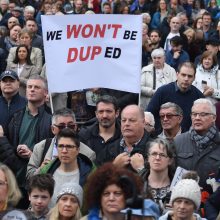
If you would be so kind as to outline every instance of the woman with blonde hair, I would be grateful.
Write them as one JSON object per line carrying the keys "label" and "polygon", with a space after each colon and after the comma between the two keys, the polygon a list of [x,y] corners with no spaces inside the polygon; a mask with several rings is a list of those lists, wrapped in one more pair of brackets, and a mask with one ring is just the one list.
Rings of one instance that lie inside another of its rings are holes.
{"label": "woman with blonde hair", "polygon": [[195,58],[202,53],[202,43],[200,48],[199,46],[198,48],[198,42],[200,42],[199,38],[198,40],[197,37],[197,33],[193,28],[189,28],[182,33],[186,36],[188,44],[187,47],[187,51],[189,55],[191,63],[192,62],[194,62]]}
{"label": "woman with blonde hair", "polygon": [[81,214],[80,207],[82,207],[83,194],[83,190],[79,184],[73,183],[64,183],[62,187],[57,196],[57,201],[56,205],[51,211],[49,215],[49,220],[77,220],[81,218]]}
{"label": "woman with blonde hair", "polygon": [[21,193],[19,189],[14,175],[10,169],[4,164],[0,163],[0,211],[3,211],[16,206],[19,201],[21,198]]}

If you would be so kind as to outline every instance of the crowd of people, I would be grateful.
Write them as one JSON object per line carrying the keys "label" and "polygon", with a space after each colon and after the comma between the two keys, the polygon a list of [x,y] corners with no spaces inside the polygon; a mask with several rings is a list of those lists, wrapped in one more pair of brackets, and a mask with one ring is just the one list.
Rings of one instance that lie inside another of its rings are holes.
{"label": "crowd of people", "polygon": [[[215,0],[60,0],[21,1],[17,0],[0,0],[0,155],[0,219],[8,219],[13,215],[14,219],[53,220],[76,220],[80,219],[97,220],[149,219],[198,220],[204,219],[213,220],[220,219],[220,101],[220,20],[220,2]],[[142,71],[136,75],[140,78],[140,94],[136,94],[107,88],[87,88],[83,90],[48,94],[46,66],[42,36],[41,15],[51,15],[63,16],[72,14],[122,14],[143,15],[142,38]]]}

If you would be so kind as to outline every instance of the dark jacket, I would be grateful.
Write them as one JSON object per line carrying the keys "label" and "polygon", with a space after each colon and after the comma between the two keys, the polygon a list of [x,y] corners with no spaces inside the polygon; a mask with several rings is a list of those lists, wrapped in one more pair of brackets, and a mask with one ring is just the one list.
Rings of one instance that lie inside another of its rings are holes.
{"label": "dark jacket", "polygon": [[[90,159],[85,156],[81,154],[79,154],[77,158],[77,162],[78,164],[80,177],[79,180],[79,184],[83,187],[85,183],[88,176],[95,168],[94,164],[90,161]],[[59,159],[57,158],[50,163],[43,167],[40,171],[40,173],[45,174],[43,173],[48,173],[53,174],[60,165],[61,164]]]}
{"label": "dark jacket", "polygon": [[174,56],[174,52],[171,50],[167,52],[166,53],[166,60],[165,62],[172,67],[177,71],[178,69],[178,67],[181,63],[186,62],[190,60],[189,56],[187,52],[183,50],[181,50],[180,55],[177,59],[172,56]]}
{"label": "dark jacket", "polygon": [[[14,114],[12,119],[9,124],[8,129],[8,139],[4,137],[0,137],[0,153],[1,151],[0,161],[7,164],[15,173],[18,183],[19,187],[25,187],[25,180],[26,172],[28,161],[28,159],[20,158],[17,154],[17,146],[19,143],[19,133],[23,117],[26,107],[21,110],[18,111]],[[42,105],[39,109],[39,117],[37,129],[35,132],[35,139],[36,143],[40,142],[42,140],[47,138],[52,137],[51,128],[50,129],[51,123],[51,118],[52,116],[46,111],[48,111],[46,106]]]}
{"label": "dark jacket", "polygon": [[200,178],[199,186],[203,187],[204,192],[205,191],[212,192],[210,185],[207,185],[206,181],[209,177],[209,174],[218,173],[218,169],[220,166],[220,136],[219,131],[216,135],[211,143],[199,154],[196,144],[191,138],[189,132],[186,132],[182,134],[177,136],[174,140],[174,141],[176,148],[176,152],[177,166],[179,166],[185,169],[189,170],[193,170],[197,172]]}
{"label": "dark jacket", "polygon": [[[113,160],[120,154],[124,152],[124,147],[122,147],[120,143],[121,141],[121,139],[119,139],[114,142],[106,147],[105,149],[101,151],[97,158],[97,165],[101,165],[106,162],[112,161]],[[132,155],[136,153],[141,153],[143,156],[145,153],[146,147],[146,143],[151,139],[148,133],[145,130],[144,135],[137,145],[135,145],[131,153],[130,154]]]}
{"label": "dark jacket", "polygon": [[101,89],[100,90],[100,94],[101,96],[106,95],[114,96],[117,100],[118,108],[119,106],[120,111],[122,111],[125,106],[133,104],[138,104],[139,95],[138,93],[134,93],[123,91],[113,89],[103,88]]}
{"label": "dark jacket", "polygon": [[[53,135],[51,131],[51,121],[52,117],[50,111],[50,110],[46,105],[42,105],[38,110],[39,110],[39,116],[37,126],[37,128],[35,132],[35,143],[37,143],[47,138],[53,137]],[[19,143],[19,133],[22,121],[26,108],[26,107],[21,110],[16,112],[13,116],[9,124],[8,129],[8,138],[11,144],[16,148]]]}
{"label": "dark jacket", "polygon": [[7,138],[4,136],[5,137],[0,137],[0,162],[5,164],[16,174],[20,168],[21,167],[22,167],[26,164],[26,160],[21,158],[17,156],[16,149],[9,143]]}
{"label": "dark jacket", "polygon": [[209,220],[216,220],[220,210],[220,187],[218,187],[216,191],[208,198],[205,204],[205,217]]}
{"label": "dark jacket", "polygon": [[176,84],[176,82],[172,82],[168,84],[160,87],[159,87],[153,96],[149,104],[148,105],[146,110],[151,112],[154,116],[155,120],[155,126],[156,132],[158,135],[161,131],[161,127],[159,118],[159,114],[160,106],[165,103],[168,102],[172,102],[178,104],[182,109],[184,113],[183,114],[183,119],[181,125],[182,130],[183,132],[188,131],[191,125],[191,116],[190,118],[191,110],[194,101],[200,98],[204,98],[204,96],[196,87],[192,85],[189,90],[184,93],[179,90]]}
{"label": "dark jacket", "polygon": [[27,102],[26,98],[23,97],[18,94],[20,93],[17,93],[17,94],[13,96],[10,103],[8,103],[6,99],[2,96],[0,96],[0,107],[1,111],[0,118],[0,125],[2,125],[5,133],[7,130],[8,123],[9,123],[12,117],[15,112],[22,109],[26,106]]}
{"label": "dark jacket", "polygon": [[115,128],[116,128],[114,136],[109,139],[105,142],[105,141],[99,134],[99,124],[97,120],[94,124],[93,124],[87,127],[81,127],[79,134],[81,143],[82,142],[88,146],[94,151],[95,151],[96,155],[98,155],[100,151],[116,140],[120,138],[121,133],[119,121],[117,119],[116,122]]}

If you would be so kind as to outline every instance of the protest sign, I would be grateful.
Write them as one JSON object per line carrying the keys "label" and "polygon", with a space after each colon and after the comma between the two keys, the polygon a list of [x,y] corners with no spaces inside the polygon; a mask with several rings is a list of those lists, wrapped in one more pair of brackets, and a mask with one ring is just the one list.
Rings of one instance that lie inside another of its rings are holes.
{"label": "protest sign", "polygon": [[172,181],[170,187],[171,192],[173,188],[180,180],[181,180],[183,175],[188,172],[189,172],[189,171],[183,168],[178,166],[176,170]]}
{"label": "protest sign", "polygon": [[137,93],[140,92],[141,55],[142,39],[142,17],[139,15],[79,15],[57,16],[44,15],[42,19],[43,38],[45,51],[46,69],[49,87],[50,92],[64,92],[89,88],[97,88],[101,87]]}

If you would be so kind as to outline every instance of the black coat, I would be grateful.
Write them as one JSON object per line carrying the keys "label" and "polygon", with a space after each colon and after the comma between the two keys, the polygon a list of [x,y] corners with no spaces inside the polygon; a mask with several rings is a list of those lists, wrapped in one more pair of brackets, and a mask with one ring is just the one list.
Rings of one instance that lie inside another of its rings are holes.
{"label": "black coat", "polygon": [[98,121],[97,121],[91,125],[86,127],[82,127],[80,130],[79,135],[81,143],[82,142],[91,148],[96,154],[97,157],[101,150],[105,148],[113,142],[114,142],[118,139],[120,139],[121,134],[120,125],[117,119],[116,121],[116,128],[114,136],[109,139],[105,142],[103,138],[99,135],[99,125]]}
{"label": "black coat", "polygon": [[[114,142],[106,147],[105,149],[101,151],[97,157],[96,161],[98,166],[101,165],[106,162],[112,161],[120,154],[124,152],[124,148],[120,145],[121,139],[119,139]],[[140,153],[144,156],[146,155],[144,155],[146,151],[146,146],[147,142],[151,139],[148,133],[145,130],[144,135],[138,143],[139,144],[135,145],[131,153],[130,154],[132,155],[136,153]]]}

